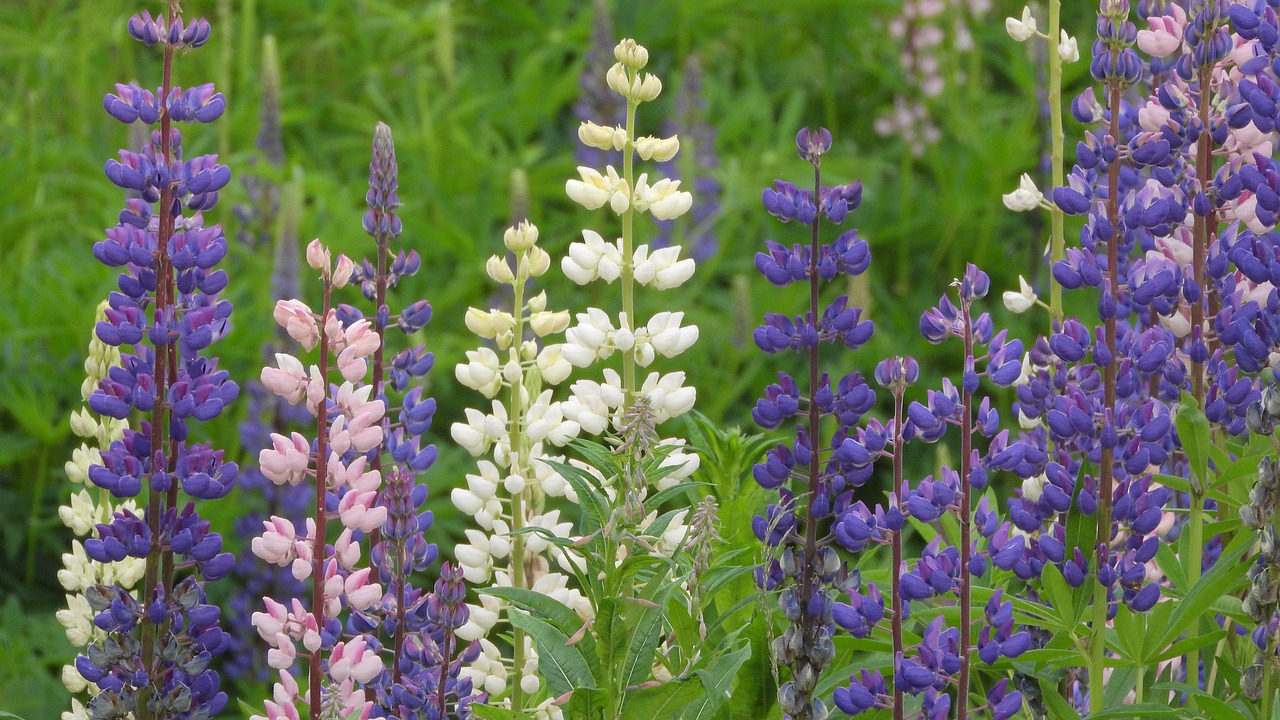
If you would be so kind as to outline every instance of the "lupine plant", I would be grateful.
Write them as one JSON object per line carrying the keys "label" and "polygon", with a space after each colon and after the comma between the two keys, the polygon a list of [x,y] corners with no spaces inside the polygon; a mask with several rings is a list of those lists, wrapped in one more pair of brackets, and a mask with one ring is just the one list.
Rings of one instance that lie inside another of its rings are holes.
{"label": "lupine plant", "polygon": [[89,717],[192,718],[216,716],[229,701],[210,662],[227,647],[227,636],[218,626],[220,607],[206,602],[203,584],[228,574],[234,558],[221,550],[222,540],[196,512],[194,499],[213,500],[229,493],[238,469],[222,452],[189,436],[193,423],[212,420],[238,395],[238,387],[205,351],[229,331],[230,302],[217,298],[229,277],[216,267],[228,251],[220,226],[204,226],[202,212],[213,208],[231,173],[210,154],[184,160],[178,123],[209,123],[219,118],[226,100],[209,84],[182,89],[172,84],[174,56],[205,45],[212,30],[205,19],[185,21],[174,2],[157,18],[145,11],[128,19],[128,34],[138,42],[163,49],[163,84],[154,92],[135,85],[120,85],[104,99],[105,109],[116,121],[154,126],[147,144],[136,152],[124,150],[104,168],[110,181],[133,194],[116,225],[94,247],[94,256],[105,265],[122,269],[95,336],[105,345],[120,348],[120,365],[109,369],[87,400],[91,411],[129,425],[88,467],[87,479],[122,500],[146,491],[140,514],[121,507],[84,542],[85,556],[99,564],[144,561],[142,583],[135,593],[119,585],[95,584],[85,588],[85,598],[103,635],[75,660],[77,673],[98,690],[86,706]]}
{"label": "lupine plant", "polygon": [[[381,634],[390,652],[390,670],[377,680],[379,716],[436,720],[469,717],[468,705],[473,698],[471,681],[459,673],[480,654],[480,644],[456,637],[456,632],[468,622],[469,612],[461,600],[466,591],[460,567],[442,567],[434,593],[413,587],[411,575],[425,571],[437,557],[437,547],[424,538],[434,516],[423,508],[429,489],[416,479],[436,462],[437,448],[421,442],[434,417],[436,400],[425,396],[421,380],[434,365],[434,356],[422,345],[410,345],[387,357],[388,330],[414,337],[431,319],[432,309],[426,300],[415,300],[393,315],[387,294],[403,280],[416,274],[422,265],[417,251],[391,250],[403,230],[399,216],[398,169],[391,130],[384,122],[375,126],[363,228],[373,238],[377,253],[353,271],[350,282],[359,283],[364,299],[372,304],[372,325],[380,340],[372,355],[371,381],[374,397],[387,408],[383,418],[383,440],[368,453],[370,472],[381,473],[387,482],[377,502],[388,511],[385,525],[373,530],[372,560],[388,590],[377,605],[354,613],[347,627],[352,634]],[[337,318],[347,329],[369,321],[354,306],[340,305]],[[394,411],[397,422],[388,420]]]}
{"label": "lupine plant", "polygon": [[[794,443],[777,445],[754,470],[754,479],[767,489],[778,489],[780,500],[755,519],[756,535],[776,553],[759,575],[759,584],[765,590],[779,590],[778,601],[788,625],[773,643],[774,661],[791,675],[779,685],[778,700],[785,717],[797,720],[823,720],[831,710],[814,691],[835,655],[833,609],[835,594],[857,583],[832,545],[830,520],[870,475],[871,463],[841,456],[842,442],[875,402],[875,394],[857,371],[844,375],[835,384],[823,369],[820,347],[824,342],[855,350],[869,340],[875,328],[843,295],[824,306],[821,301],[821,286],[839,276],[854,276],[866,270],[871,259],[867,243],[850,230],[831,244],[821,244],[821,219],[838,226],[861,203],[862,183],[821,186],[821,159],[831,148],[832,136],[826,129],[800,131],[796,140],[797,152],[814,169],[811,189],[780,181],[764,191],[765,209],[784,223],[794,221],[810,229],[810,243],[789,248],[773,241],[756,258],[756,267],[772,284],[783,286],[798,282],[808,284],[809,304],[802,315],[768,313],[753,337],[758,347],[769,354],[790,350],[803,354],[807,363],[806,391],[792,376],[780,371],[779,382],[768,387],[752,415],[763,428],[772,429],[791,417],[800,417]],[[834,417],[837,427],[824,439],[823,417]]]}
{"label": "lupine plant", "polygon": [[[576,438],[579,424],[564,418],[561,403],[553,400],[553,388],[568,377],[573,367],[564,358],[559,344],[543,340],[564,331],[570,320],[568,311],[547,310],[546,292],[531,293],[530,283],[550,270],[551,256],[537,244],[538,228],[525,220],[504,233],[505,254],[492,256],[485,267],[493,281],[512,288],[512,311],[469,309],[465,324],[488,344],[466,354],[466,362],[456,365],[457,381],[491,400],[491,412],[467,408],[465,421],[454,424],[451,436],[472,455],[492,454],[492,459],[481,460],[476,473],[466,475],[466,487],[453,490],[452,502],[479,527],[466,529],[467,542],[454,549],[467,580],[478,585],[490,583],[492,588],[515,588],[548,596],[587,620],[592,608],[577,589],[569,587],[570,575],[562,571],[562,564],[576,561],[548,538],[572,539],[573,522],[561,521],[559,510],[545,507],[549,498],[575,496],[571,487],[545,460],[565,460],[547,452]],[[462,639],[479,642],[484,651],[467,671],[476,687],[486,690],[491,704],[505,703],[514,710],[544,713],[553,717],[560,711],[542,691],[533,639],[518,625],[512,623],[510,657],[505,657],[488,637],[505,614],[521,612],[492,594],[481,594],[478,605],[471,606],[471,621],[457,632]]]}

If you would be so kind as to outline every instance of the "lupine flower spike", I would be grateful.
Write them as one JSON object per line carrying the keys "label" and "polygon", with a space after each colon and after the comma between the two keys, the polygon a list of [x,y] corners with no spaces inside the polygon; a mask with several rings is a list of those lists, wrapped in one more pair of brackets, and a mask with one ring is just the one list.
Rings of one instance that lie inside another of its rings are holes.
{"label": "lupine flower spike", "polygon": [[[418,272],[422,264],[417,251],[391,250],[403,230],[398,212],[398,170],[391,128],[379,122],[374,131],[364,229],[373,239],[377,252],[354,269],[351,278],[369,303],[372,326],[380,341],[373,353],[370,383],[375,398],[385,405],[382,442],[367,453],[369,472],[381,473],[387,481],[377,503],[388,512],[385,523],[372,531],[372,561],[387,592],[376,605],[353,613],[346,626],[350,634],[368,633],[380,638],[390,649],[391,670],[377,678],[376,715],[411,720],[441,720],[470,717],[469,705],[474,699],[471,681],[459,674],[480,655],[480,644],[468,639],[460,642],[456,632],[469,621],[468,608],[460,602],[466,593],[458,567],[443,567],[434,592],[415,588],[409,576],[425,571],[437,557],[437,547],[424,536],[434,522],[430,511],[422,511],[429,489],[416,479],[435,463],[437,448],[422,441],[433,420],[436,400],[424,395],[421,378],[433,367],[434,357],[424,346],[410,344],[389,357],[390,337],[416,335],[430,320],[433,312],[425,299],[412,302],[393,315],[389,306],[389,291]],[[347,329],[369,322],[357,308],[345,304],[338,307],[339,322]],[[353,454],[348,460],[355,461],[365,456]]]}
{"label": "lupine flower spike", "polygon": [[[757,575],[762,589],[776,591],[787,625],[772,645],[773,660],[790,674],[779,686],[778,699],[785,718],[796,720],[821,720],[829,716],[829,706],[814,692],[835,655],[834,603],[836,592],[857,592],[859,583],[830,544],[834,511],[849,504],[852,493],[870,477],[871,463],[866,453],[846,455],[844,441],[875,402],[875,394],[857,371],[834,381],[822,369],[821,346],[826,343],[855,351],[869,340],[875,327],[842,295],[824,307],[820,299],[822,285],[843,276],[855,276],[867,270],[871,256],[866,242],[852,229],[828,244],[821,243],[821,221],[838,225],[861,204],[861,182],[832,186],[821,185],[821,161],[832,145],[832,135],[825,128],[800,130],[796,140],[798,155],[814,169],[811,190],[779,180],[762,194],[766,211],[784,223],[795,221],[809,227],[809,242],[788,247],[770,240],[756,258],[756,267],[770,282],[781,287],[798,281],[808,284],[809,306],[797,317],[769,312],[753,337],[759,348],[769,354],[790,350],[801,353],[807,361],[807,392],[789,375],[779,371],[779,382],[767,387],[752,416],[765,429],[775,429],[792,417],[798,418],[795,443],[777,445],[753,471],[758,484],[779,493],[779,502],[769,505],[766,516],[754,518],[756,534],[775,555]],[[821,421],[833,415],[839,425],[830,438],[823,438]],[[866,614],[875,616],[869,604],[880,600],[873,587]],[[837,704],[848,711],[840,698]]]}
{"label": "lupine flower spike", "polygon": [[[276,354],[277,366],[264,368],[260,380],[269,390],[292,404],[302,404],[315,419],[315,443],[300,433],[271,433],[272,446],[259,452],[260,471],[276,486],[312,484],[314,506],[303,527],[277,515],[263,522],[264,533],[252,542],[253,553],[264,561],[289,568],[298,581],[310,581],[310,608],[296,597],[286,605],[264,596],[264,610],[253,614],[253,625],[270,648],[267,664],[281,672],[270,700],[265,701],[265,715],[254,715],[255,720],[298,720],[298,701],[303,701],[312,720],[333,716],[369,718],[374,708],[373,692],[366,689],[385,672],[377,636],[345,632],[339,617],[344,608],[354,612],[366,611],[384,598],[381,586],[370,577],[372,568],[359,568],[361,536],[384,526],[389,510],[376,501],[383,479],[378,471],[367,469],[366,454],[383,443],[384,402],[371,397],[373,386],[360,384],[366,373],[366,360],[382,343],[368,321],[360,320],[344,326],[332,306],[332,290],[345,286],[355,267],[344,255],[334,260],[318,239],[307,245],[306,258],[309,267],[320,272],[324,290],[322,311],[318,315],[298,299],[282,300],[275,305],[274,320],[307,351],[318,350],[318,363],[305,368],[301,360],[287,353]],[[307,687],[302,691],[290,671],[299,654],[307,660]],[[338,519],[343,529],[332,544],[327,543],[329,518]],[[343,381],[339,386],[329,383],[335,370]]]}
{"label": "lupine flower spike", "polygon": [[88,464],[87,479],[116,498],[129,499],[147,491],[142,515],[121,506],[83,543],[85,557],[99,563],[126,563],[123,571],[102,571],[120,581],[132,578],[139,559],[144,563],[142,584],[135,594],[120,584],[98,583],[84,587],[84,597],[102,635],[75,662],[76,671],[98,690],[85,707],[88,716],[137,718],[212,717],[228,704],[210,660],[227,648],[227,636],[218,627],[220,608],[205,601],[204,583],[228,574],[234,558],[221,550],[221,537],[196,513],[194,499],[213,500],[229,493],[238,469],[209,444],[188,440],[191,421],[211,421],[238,395],[238,388],[206,350],[229,331],[230,302],[217,298],[228,278],[217,266],[228,251],[220,226],[204,226],[202,213],[214,207],[220,190],[230,181],[230,171],[211,154],[184,160],[178,123],[210,123],[222,115],[226,99],[209,84],[182,89],[170,84],[174,55],[205,45],[211,26],[203,19],[184,21],[174,1],[159,18],[145,11],[127,21],[129,36],[147,46],[162,46],[164,84],[156,91],[120,84],[104,100],[105,111],[120,122],[158,126],[138,152],[123,151],[104,168],[108,179],[131,194],[117,224],[93,249],[97,260],[122,271],[95,333],[99,342],[119,349],[119,366],[109,368],[87,400],[90,410],[124,424],[123,433]]}
{"label": "lupine flower spike", "polygon": [[[468,309],[465,324],[487,344],[466,353],[466,361],[456,365],[455,375],[460,383],[483,394],[491,403],[489,410],[466,409],[466,421],[453,424],[452,438],[473,455],[493,455],[480,461],[475,473],[466,476],[466,487],[453,490],[453,505],[474,519],[476,527],[466,529],[467,540],[454,550],[466,579],[474,584],[529,589],[550,596],[587,620],[592,616],[590,604],[572,587],[564,564],[572,562],[565,549],[547,541],[551,537],[574,539],[571,522],[562,520],[559,510],[546,508],[546,498],[575,497],[571,487],[545,460],[564,461],[552,452],[578,436],[579,424],[564,417],[562,404],[553,399],[553,390],[572,370],[559,344],[550,341],[569,325],[569,312],[548,309],[546,292],[532,293],[531,282],[548,272],[551,257],[538,245],[538,229],[526,220],[504,232],[505,252],[490,257],[485,270],[496,283],[512,288],[512,311]],[[521,612],[494,595],[481,594],[478,605],[470,606],[470,621],[457,631],[462,640],[477,641],[484,650],[464,673],[495,702],[517,710],[536,708],[542,701],[536,649],[521,627],[512,628],[512,657],[500,657],[498,646],[489,638],[508,613]],[[516,675],[509,683],[505,671],[508,661]]]}

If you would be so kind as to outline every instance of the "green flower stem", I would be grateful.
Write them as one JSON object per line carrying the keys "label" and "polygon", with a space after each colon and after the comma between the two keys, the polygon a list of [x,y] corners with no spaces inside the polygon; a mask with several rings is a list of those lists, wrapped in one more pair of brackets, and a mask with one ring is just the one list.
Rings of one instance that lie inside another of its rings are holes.
{"label": "green flower stem", "polygon": [[[1062,108],[1062,61],[1056,46],[1061,30],[1061,0],[1049,0],[1049,79],[1048,100],[1050,108],[1050,136],[1052,187],[1065,186],[1063,113]],[[1051,265],[1065,258],[1064,212],[1055,205],[1050,208],[1051,223],[1050,252]],[[1062,287],[1049,273],[1050,297],[1050,324],[1062,320],[1063,314]]]}
{"label": "green flower stem", "polygon": [[[512,451],[519,469],[523,471],[526,450],[520,423],[520,412],[523,390],[523,374],[512,382],[508,409],[508,433]],[[523,706],[523,690],[520,682],[525,662],[525,631],[513,627],[513,664],[511,700],[511,709],[519,711]],[[518,354],[524,331],[524,276],[518,275],[512,284],[514,293],[513,310],[515,324],[512,340],[512,347]],[[517,588],[526,588],[524,557],[524,534],[515,534],[512,539],[510,558],[512,585]],[[523,491],[519,493],[513,493],[511,498],[512,530],[518,530],[525,526]],[[517,257],[517,271],[521,264]]]}
{"label": "green flower stem", "polygon": [[[635,212],[632,203],[633,197],[629,197],[626,211],[622,215],[622,246],[621,271],[622,310],[633,333],[636,326],[634,311],[634,269],[633,265],[634,243],[633,224]],[[623,150],[623,172],[628,193],[634,196],[635,187],[634,168],[634,137],[636,109],[639,103],[635,98],[627,96],[626,131],[627,143]],[[633,349],[623,353],[623,404],[619,411],[624,417],[634,403],[636,391],[635,353]],[[639,73],[635,70],[627,70],[628,83]]]}

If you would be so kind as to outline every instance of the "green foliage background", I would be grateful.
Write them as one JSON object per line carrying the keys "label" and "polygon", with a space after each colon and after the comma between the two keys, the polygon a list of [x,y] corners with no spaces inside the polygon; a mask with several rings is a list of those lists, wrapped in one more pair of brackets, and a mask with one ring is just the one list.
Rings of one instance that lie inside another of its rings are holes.
{"label": "green foliage background", "polygon": [[[699,393],[699,411],[726,426],[749,426],[754,396],[788,360],[761,356],[749,336],[762,311],[799,309],[800,297],[755,278],[751,259],[765,238],[800,240],[759,209],[759,190],[774,178],[803,178],[792,140],[801,125],[825,125],[837,140],[823,171],[830,182],[862,178],[866,200],[851,222],[869,239],[875,259],[868,284],[851,288],[878,325],[877,338],[853,365],[866,371],[884,354],[915,353],[933,379],[956,365],[920,340],[915,321],[970,260],[993,275],[993,312],[1026,339],[1042,318],[1006,318],[997,291],[1016,286],[1017,273],[1043,275],[1036,261],[1047,235],[1036,216],[1010,214],[999,201],[1025,171],[1039,178],[1046,133],[1037,94],[1039,58],[1004,35],[1003,20],[1023,4],[1002,0],[972,29],[977,48],[964,56],[942,51],[947,90],[930,105],[943,139],[914,160],[901,141],[876,135],[873,120],[889,109],[903,81],[898,46],[884,28],[902,6],[895,0],[793,0],[784,4],[734,0],[612,2],[616,37],[633,36],[646,46],[666,89],[640,130],[656,134],[679,86],[682,62],[695,52],[703,63],[709,118],[717,130],[723,198],[715,226],[721,249],[685,288],[661,295],[662,308],[684,309],[702,329],[702,340],[681,359]],[[218,152],[236,174],[271,174],[257,156],[261,39],[272,33],[282,53],[286,175],[301,169],[306,201],[300,237],[320,236],[336,250],[359,256],[371,246],[360,228],[371,134],[380,119],[395,131],[405,232],[401,240],[423,255],[425,269],[399,297],[429,297],[436,310],[427,338],[438,359],[430,391],[438,397],[441,460],[429,475],[437,510],[437,542],[449,549],[462,524],[447,507],[448,491],[472,462],[447,441],[447,427],[477,396],[453,383],[452,368],[473,341],[460,320],[468,305],[488,306],[490,288],[481,268],[510,220],[510,172],[521,168],[529,178],[531,219],[541,227],[544,246],[556,257],[592,218],[564,197],[564,180],[573,174],[577,119],[572,112],[591,28],[592,4],[575,0],[186,0],[183,10],[210,18],[215,32],[207,48],[178,59],[175,84],[217,83],[230,106],[221,122],[186,132],[187,153]],[[101,98],[117,81],[157,85],[159,56],[129,39],[124,28],[129,14],[163,4],[99,0],[5,0],[0,12],[0,300],[0,617],[0,707],[28,718],[55,718],[66,702],[55,672],[72,654],[52,616],[63,600],[55,575],[71,537],[56,516],[69,488],[61,467],[75,445],[66,417],[76,407],[94,306],[113,286],[113,272],[94,262],[89,248],[115,220],[123,197],[102,175],[102,163],[127,141],[127,129],[101,111]],[[270,334],[270,250],[234,248],[228,263],[237,328],[217,350],[240,383],[258,375],[261,342]],[[594,299],[554,272],[548,277],[551,306],[579,309]],[[209,430],[235,456],[256,456],[256,448],[239,449],[235,427],[244,403]],[[1089,3],[1066,3],[1065,22],[1088,54]],[[235,180],[209,218],[237,230],[231,207],[245,195]],[[206,507],[217,528],[227,530],[239,502]],[[1083,83],[1085,63],[1068,66],[1068,87]]]}

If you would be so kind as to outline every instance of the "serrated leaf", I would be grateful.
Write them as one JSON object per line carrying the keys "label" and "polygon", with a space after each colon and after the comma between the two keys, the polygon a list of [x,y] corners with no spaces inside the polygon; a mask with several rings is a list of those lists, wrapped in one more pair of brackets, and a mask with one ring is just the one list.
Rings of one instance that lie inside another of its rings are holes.
{"label": "serrated leaf", "polygon": [[582,653],[576,645],[569,645],[569,636],[550,624],[538,618],[520,613],[510,613],[509,620],[513,626],[526,632],[534,641],[539,656],[539,670],[553,695],[559,696],[581,688],[596,688],[596,681]]}

